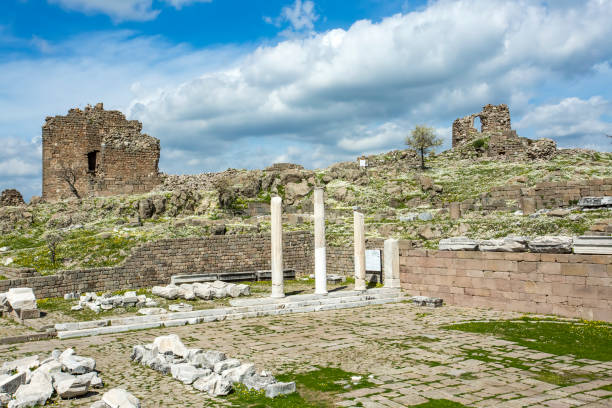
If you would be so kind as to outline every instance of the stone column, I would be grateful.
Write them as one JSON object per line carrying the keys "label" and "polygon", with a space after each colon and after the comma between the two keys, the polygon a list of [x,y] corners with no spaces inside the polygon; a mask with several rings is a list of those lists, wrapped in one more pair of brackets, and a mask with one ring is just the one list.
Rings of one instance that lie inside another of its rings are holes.
{"label": "stone column", "polygon": [[314,191],[314,230],[315,264],[315,294],[323,295],[327,294],[326,257],[325,225],[324,204],[324,189],[318,186]]}
{"label": "stone column", "polygon": [[355,290],[366,290],[365,273],[365,233],[364,216],[361,212],[354,211],[354,256],[355,278]]}
{"label": "stone column", "polygon": [[389,288],[400,288],[400,280],[399,249],[399,242],[395,239],[388,239],[384,241],[384,287]]}
{"label": "stone column", "polygon": [[282,248],[282,201],[280,197],[273,197],[271,200],[271,298],[281,298],[285,296],[284,291],[283,259]]}

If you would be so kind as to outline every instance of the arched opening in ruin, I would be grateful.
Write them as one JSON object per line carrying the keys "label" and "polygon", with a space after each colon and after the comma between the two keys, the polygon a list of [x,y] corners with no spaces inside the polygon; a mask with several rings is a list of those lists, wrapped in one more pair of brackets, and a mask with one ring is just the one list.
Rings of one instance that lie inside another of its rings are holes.
{"label": "arched opening in ruin", "polygon": [[87,153],[88,165],[88,173],[96,175],[95,174],[97,162],[97,153],[100,151],[95,150],[94,151]]}
{"label": "arched opening in ruin", "polygon": [[472,123],[472,127],[479,131],[480,132],[482,132],[482,126],[481,119],[479,116],[475,116],[473,119]]}

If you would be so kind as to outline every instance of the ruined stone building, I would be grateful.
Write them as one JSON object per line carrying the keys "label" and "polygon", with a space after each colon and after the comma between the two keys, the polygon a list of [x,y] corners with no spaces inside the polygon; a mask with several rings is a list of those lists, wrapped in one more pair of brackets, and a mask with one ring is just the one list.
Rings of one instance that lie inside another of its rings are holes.
{"label": "ruined stone building", "polygon": [[158,139],[141,133],[142,125],[139,121],[126,119],[120,111],[105,111],[101,102],[94,107],[88,106],[83,110],[72,108],[66,116],[47,117],[42,129],[43,158],[43,183],[42,192],[44,200],[52,201],[70,197],[105,196],[121,194],[143,193],[151,190],[160,183],[158,165],[160,154],[160,144]]}
{"label": "ruined stone building", "polygon": [[[525,156],[531,158],[549,158],[556,153],[556,143],[550,139],[533,140],[518,136],[515,130],[511,130],[511,121],[509,107],[505,104],[496,105],[486,104],[482,111],[454,120],[452,130],[452,147],[456,148],[483,138],[487,156],[494,157],[512,157]],[[474,122],[476,118],[480,119],[482,129],[475,129]]]}

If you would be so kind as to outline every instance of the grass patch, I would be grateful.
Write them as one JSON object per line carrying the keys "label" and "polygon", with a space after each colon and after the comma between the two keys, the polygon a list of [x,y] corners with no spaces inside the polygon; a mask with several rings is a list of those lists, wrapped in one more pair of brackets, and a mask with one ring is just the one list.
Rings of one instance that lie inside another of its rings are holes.
{"label": "grass patch", "polygon": [[448,400],[444,399],[432,399],[425,403],[411,406],[413,408],[469,408],[462,404]]}
{"label": "grass patch", "polygon": [[444,329],[465,331],[474,333],[491,334],[516,343],[527,348],[555,355],[573,355],[577,357],[601,361],[612,361],[612,325],[596,321],[566,322],[526,319],[522,321],[507,321],[475,322],[443,326]]}
{"label": "grass patch", "polygon": [[271,408],[297,408],[301,407],[308,408],[314,408],[325,407],[328,406],[314,401],[307,401],[298,393],[294,393],[287,395],[278,396],[274,398],[267,398],[264,391],[249,390],[243,384],[236,384],[234,387],[234,392],[228,396],[228,400],[235,406],[239,407],[260,408],[268,407]]}
{"label": "grass patch", "polygon": [[576,383],[594,380],[599,377],[591,373],[571,372],[562,372],[542,371],[535,376],[536,379],[545,382],[559,386],[564,387],[576,384]]}
{"label": "grass patch", "polygon": [[[293,374],[293,373],[276,376],[281,381],[295,381],[298,385],[312,390],[329,393],[341,392],[349,389],[351,390],[364,388],[375,387],[376,385],[367,380],[365,375],[347,372],[339,368],[329,367],[317,367],[317,369],[309,372]],[[357,383],[350,382],[352,376],[359,376],[363,378]]]}

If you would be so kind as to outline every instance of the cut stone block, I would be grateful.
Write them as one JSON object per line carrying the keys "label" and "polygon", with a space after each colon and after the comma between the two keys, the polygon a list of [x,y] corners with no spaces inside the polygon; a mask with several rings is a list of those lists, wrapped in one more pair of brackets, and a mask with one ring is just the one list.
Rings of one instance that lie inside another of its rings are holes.
{"label": "cut stone block", "polygon": [[461,236],[459,237],[454,237],[440,240],[439,245],[439,250],[444,251],[444,250],[457,251],[474,251],[478,249],[479,243],[478,241],[465,237]]}
{"label": "cut stone block", "polygon": [[559,236],[545,236],[539,237],[529,241],[528,245],[529,249],[533,252],[540,253],[571,253],[573,240],[571,237]]}
{"label": "cut stone block", "polygon": [[574,239],[573,244],[573,249],[574,253],[579,254],[593,254],[612,255],[612,237],[600,236],[581,236]]}

